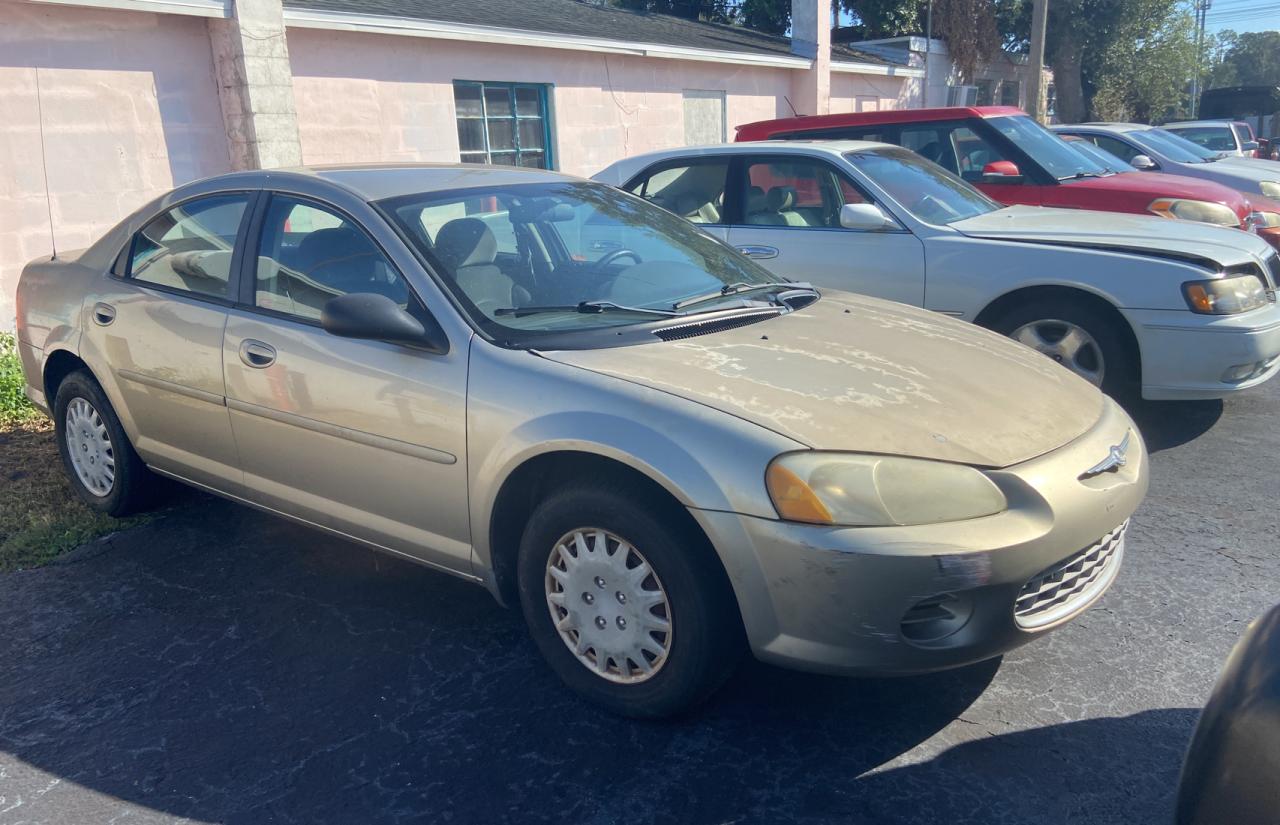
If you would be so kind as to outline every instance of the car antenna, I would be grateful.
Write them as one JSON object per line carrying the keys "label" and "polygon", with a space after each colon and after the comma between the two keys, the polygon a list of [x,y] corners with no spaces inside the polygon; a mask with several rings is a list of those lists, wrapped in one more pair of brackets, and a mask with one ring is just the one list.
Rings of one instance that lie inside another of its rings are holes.
{"label": "car antenna", "polygon": [[56,239],[52,215],[52,208],[48,177],[48,170],[43,129],[43,118],[39,71],[38,66],[35,70],[35,78],[37,111],[43,180],[46,196],[46,204],[50,230],[52,253],[50,260],[57,260]]}
{"label": "car antenna", "polygon": [[795,109],[788,97],[784,94],[784,100],[792,112],[794,117],[799,117],[798,113]]}

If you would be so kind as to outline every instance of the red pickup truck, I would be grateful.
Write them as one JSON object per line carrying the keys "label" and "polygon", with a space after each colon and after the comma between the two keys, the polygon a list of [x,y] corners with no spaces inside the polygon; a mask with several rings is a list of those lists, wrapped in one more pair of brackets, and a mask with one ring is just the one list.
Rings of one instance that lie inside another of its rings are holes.
{"label": "red pickup truck", "polygon": [[1251,201],[1238,191],[1213,182],[1165,175],[1156,181],[1142,172],[1114,172],[1079,152],[1016,107],[954,107],[808,116],[757,122],[738,127],[737,141],[789,139],[859,139],[900,145],[915,151],[952,171],[1004,205],[1022,204],[1158,215],[1251,230],[1256,219]]}

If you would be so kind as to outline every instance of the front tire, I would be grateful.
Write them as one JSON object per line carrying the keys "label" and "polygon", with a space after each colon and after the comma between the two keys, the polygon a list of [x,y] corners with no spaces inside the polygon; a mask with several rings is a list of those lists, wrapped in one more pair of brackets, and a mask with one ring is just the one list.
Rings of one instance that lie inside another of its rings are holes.
{"label": "front tire", "polygon": [[143,508],[152,500],[157,480],[145,466],[134,450],[113,408],[96,380],[86,370],[78,370],[67,376],[58,387],[53,407],[53,415],[58,448],[72,487],[83,502],[92,509],[112,517],[122,517]]}
{"label": "front tire", "polygon": [[667,509],[650,503],[642,491],[605,483],[571,485],[538,504],[524,531],[518,558],[518,586],[523,613],[535,643],[550,666],[567,685],[591,701],[623,716],[658,719],[687,710],[709,697],[728,677],[741,651],[741,629],[731,588],[710,547],[667,516]]}
{"label": "front tire", "polygon": [[1055,300],[1034,300],[1013,309],[996,320],[992,328],[1046,355],[1115,398],[1125,400],[1137,397],[1140,383],[1140,367],[1136,351],[1118,324],[1122,323],[1084,302],[1068,298]]}

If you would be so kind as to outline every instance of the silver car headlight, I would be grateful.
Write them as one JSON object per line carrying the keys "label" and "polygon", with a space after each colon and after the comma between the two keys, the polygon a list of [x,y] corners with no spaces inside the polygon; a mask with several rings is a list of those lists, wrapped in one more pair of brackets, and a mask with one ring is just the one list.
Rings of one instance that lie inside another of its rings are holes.
{"label": "silver car headlight", "polygon": [[1269,301],[1264,283],[1256,275],[1241,275],[1222,279],[1188,282],[1183,284],[1183,293],[1191,311],[1202,314],[1227,315],[1242,313],[1265,306]]}
{"label": "silver car headlight", "polygon": [[920,459],[864,454],[814,451],[783,454],[772,461],[766,472],[767,489],[780,518],[790,521],[848,526],[900,526],[964,520],[995,514],[1006,509],[1007,501],[1000,489],[985,474],[969,466]]}
{"label": "silver car headlight", "polygon": [[1280,181],[1264,181],[1260,183],[1260,187],[1262,194],[1269,198],[1276,199],[1280,199]]}
{"label": "silver car headlight", "polygon": [[1232,209],[1220,203],[1180,198],[1161,198],[1152,202],[1148,207],[1149,211],[1161,217],[1207,223],[1227,227],[1240,227],[1241,220]]}

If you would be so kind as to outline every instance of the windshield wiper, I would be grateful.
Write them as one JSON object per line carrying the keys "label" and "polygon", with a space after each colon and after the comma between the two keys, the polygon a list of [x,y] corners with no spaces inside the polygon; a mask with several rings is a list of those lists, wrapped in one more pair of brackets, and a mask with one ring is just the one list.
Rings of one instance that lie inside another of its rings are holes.
{"label": "windshield wiper", "polygon": [[744,282],[734,282],[726,285],[717,291],[685,299],[673,304],[673,309],[678,310],[690,306],[725,297],[733,296],[755,291],[775,288],[789,290],[795,289],[804,290],[814,290],[811,284],[804,282],[775,282],[751,284]]}
{"label": "windshield wiper", "polygon": [[519,317],[544,313],[563,312],[575,312],[585,314],[612,312],[625,312],[647,314],[667,317],[678,316],[683,313],[661,309],[620,305],[609,301],[594,300],[596,301],[584,301],[574,305],[554,305],[498,308],[494,312],[494,316],[504,316]]}
{"label": "windshield wiper", "polygon": [[1057,178],[1059,181],[1072,180],[1077,180],[1091,177],[1098,178],[1104,177],[1100,174],[1095,172],[1080,171],[1072,175],[1065,176]]}

